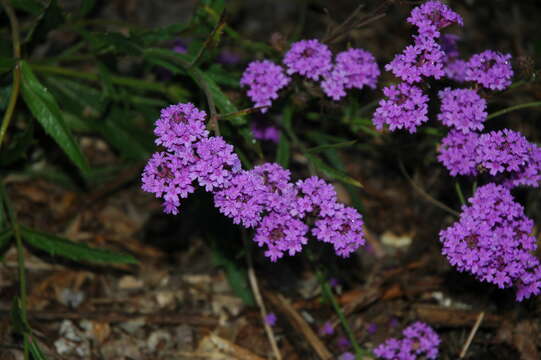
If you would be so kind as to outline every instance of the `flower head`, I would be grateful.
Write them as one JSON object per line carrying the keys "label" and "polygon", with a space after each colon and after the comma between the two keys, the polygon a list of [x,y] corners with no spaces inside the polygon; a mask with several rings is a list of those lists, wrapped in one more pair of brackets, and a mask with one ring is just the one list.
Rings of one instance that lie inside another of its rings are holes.
{"label": "flower head", "polygon": [[446,126],[453,127],[465,133],[483,129],[483,123],[486,119],[487,115],[486,108],[486,101],[480,97],[476,91],[472,89],[456,89],[446,88],[438,93],[441,100],[440,112],[437,116],[440,121]]}
{"label": "flower head", "polygon": [[391,131],[398,129],[407,129],[411,134],[415,132],[417,127],[428,120],[428,96],[425,95],[420,88],[406,83],[401,83],[397,85],[391,85],[383,89],[384,95],[389,98],[380,100],[379,105],[374,114],[373,118],[373,122],[377,130],[382,130],[386,123]]}
{"label": "flower head", "polygon": [[260,112],[265,113],[272,103],[272,101],[278,98],[278,91],[288,85],[291,79],[285,75],[281,67],[268,60],[263,60],[261,61],[254,61],[249,64],[240,81],[241,86],[247,86],[248,90],[247,94],[254,103],[256,107],[263,107]]}
{"label": "flower head", "polygon": [[155,128],[154,133],[157,137],[155,141],[157,145],[162,145],[169,150],[173,150],[177,147],[190,145],[196,141],[207,137],[208,133],[204,123],[206,116],[205,112],[197,109],[193,104],[189,103],[184,104],[180,103],[175,105],[171,105],[161,110],[160,117],[155,123]]}
{"label": "flower head", "polygon": [[513,71],[510,63],[511,55],[509,54],[504,54],[490,50],[486,50],[486,51],[472,56],[468,62],[465,74],[465,79],[468,81],[473,81],[481,85],[486,88],[493,90],[503,90],[511,84],[511,79],[513,75]]}
{"label": "flower head", "polygon": [[449,171],[452,176],[461,175],[476,175],[477,171],[476,167],[477,161],[475,154],[479,134],[474,132],[464,133],[461,131],[452,129],[447,136],[443,138],[438,150],[439,153],[437,158]]}
{"label": "flower head", "polygon": [[287,73],[290,75],[297,73],[310,79],[317,81],[323,75],[330,71],[332,66],[332,54],[328,47],[317,40],[314,39],[310,40],[303,40],[293,43],[290,49],[285,55],[283,61],[287,68]]}
{"label": "flower head", "polygon": [[439,37],[440,34],[439,30],[456,23],[462,26],[463,22],[462,17],[440,1],[428,1],[423,4],[413,9],[407,20],[410,24],[417,26],[420,34],[432,37]]}
{"label": "flower head", "polygon": [[402,331],[403,339],[390,338],[374,349],[374,354],[383,359],[394,360],[414,360],[418,358],[436,359],[438,355],[438,348],[441,341],[438,335],[431,327],[424,323],[420,322],[416,322]]}
{"label": "flower head", "polygon": [[220,137],[211,137],[202,140],[195,144],[195,151],[196,161],[194,165],[194,169],[200,186],[204,187],[207,191],[211,191],[222,188],[227,186],[234,174],[238,173],[241,169],[241,164],[239,158],[233,151],[233,146],[227,143]]}

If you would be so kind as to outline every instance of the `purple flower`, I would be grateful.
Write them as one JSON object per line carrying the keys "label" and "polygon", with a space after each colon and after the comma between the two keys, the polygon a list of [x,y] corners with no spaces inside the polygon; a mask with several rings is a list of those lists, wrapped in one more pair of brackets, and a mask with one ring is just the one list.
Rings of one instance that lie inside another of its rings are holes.
{"label": "purple flower", "polygon": [[277,318],[275,314],[272,311],[265,316],[265,322],[270,326],[274,326],[276,323]]}
{"label": "purple flower", "polygon": [[282,213],[289,214],[293,216],[297,215],[295,198],[296,200],[297,190],[293,184],[289,182],[290,178],[290,171],[275,163],[266,163],[255,167],[252,171],[259,176],[260,176],[265,187],[265,198],[264,203],[267,210]]}
{"label": "purple flower", "polygon": [[477,91],[470,89],[456,89],[446,88],[438,93],[441,100],[440,112],[437,117],[444,125],[455,128],[465,133],[483,129],[483,123],[486,119],[487,115],[486,108],[486,101],[478,95]]}
{"label": "purple flower", "polygon": [[350,352],[346,352],[342,354],[341,354],[339,358],[339,360],[355,360],[356,358],[354,354]]}
{"label": "purple flower", "polygon": [[321,336],[322,335],[330,335],[334,334],[334,330],[335,331],[333,326],[332,323],[327,321],[327,322],[324,323],[319,332]]}
{"label": "purple flower", "polygon": [[443,34],[440,39],[440,45],[448,60],[449,59],[455,59],[459,57],[459,52],[457,44],[461,37],[455,34]]}
{"label": "purple flower", "polygon": [[314,39],[310,40],[304,40],[293,43],[290,49],[285,55],[283,61],[287,68],[287,73],[290,75],[297,73],[310,79],[317,81],[323,75],[330,71],[332,66],[332,56],[331,52],[326,45],[322,44],[317,40]]}
{"label": "purple flower", "polygon": [[472,56],[468,62],[465,74],[465,79],[468,81],[473,81],[481,85],[486,88],[493,90],[503,90],[511,84],[511,79],[513,75],[513,71],[510,63],[511,55],[509,54],[504,54],[490,50],[486,50],[486,51]]}
{"label": "purple flower", "polygon": [[523,135],[517,132],[507,129],[498,131],[494,131],[481,135],[478,141],[478,145],[476,151],[476,158],[479,165],[493,176],[505,172],[512,175],[506,183],[510,187],[518,185],[526,185],[537,187],[541,178],[541,150],[536,145],[529,143]]}
{"label": "purple flower", "polygon": [[449,60],[445,65],[444,69],[446,77],[452,80],[459,82],[466,82],[466,70],[469,64],[465,61],[460,59],[455,59],[453,60]]}
{"label": "purple flower", "polygon": [[338,54],[336,58],[336,62],[332,70],[328,74],[324,76],[324,80],[321,84],[324,92],[336,101],[345,96],[345,89],[356,88],[361,90],[364,86],[368,86],[374,89],[376,86],[376,81],[380,74],[378,66],[373,55],[368,51],[361,49],[349,49]]}
{"label": "purple flower", "polygon": [[272,101],[278,98],[278,91],[287,86],[291,79],[285,75],[281,67],[268,60],[263,60],[261,61],[254,61],[249,64],[240,81],[241,86],[247,86],[248,90],[247,94],[254,103],[256,107],[263,107],[260,112],[264,113],[267,112],[268,108],[272,103]]}
{"label": "purple flower", "polygon": [[337,340],[337,346],[343,351],[348,349],[351,347],[351,343],[350,342],[346,337],[342,336],[339,336]]}
{"label": "purple flower", "polygon": [[301,221],[291,216],[281,213],[271,212],[263,218],[255,233],[254,241],[261,247],[266,246],[265,256],[269,257],[272,262],[282,257],[286,251],[291,256],[301,251],[302,247],[306,244],[308,240],[306,236],[309,227]]}
{"label": "purple flower", "polygon": [[156,145],[162,145],[169,150],[174,150],[179,146],[187,146],[200,139],[206,138],[208,134],[204,124],[206,113],[197,109],[193,104],[189,103],[184,104],[180,103],[175,105],[171,105],[161,110],[160,118],[156,121],[154,133],[157,137],[155,141]]}
{"label": "purple flower", "polygon": [[233,151],[233,146],[227,143],[220,137],[212,137],[201,140],[194,145],[195,149],[196,161],[194,165],[194,169],[200,186],[204,187],[207,191],[211,191],[222,188],[228,185],[232,177],[241,170],[241,163],[237,156]]}
{"label": "purple flower", "polygon": [[312,177],[302,180],[297,181],[296,186],[298,190],[298,196],[296,202],[298,213],[302,216],[308,213],[317,216],[321,216],[321,217],[334,215],[337,209],[337,196],[333,186],[316,176],[312,176]]}
{"label": "purple flower", "polygon": [[274,143],[278,143],[280,138],[280,130],[276,126],[259,122],[253,122],[251,128],[253,137],[258,140],[266,141],[270,141]]}
{"label": "purple flower", "polygon": [[376,323],[370,323],[367,328],[367,333],[371,335],[375,334],[377,331],[378,327]]}
{"label": "purple flower", "polygon": [[[533,221],[525,216],[523,207],[515,202],[509,190],[503,186],[490,183],[477,189],[473,197],[468,200],[470,206],[463,206],[459,221],[448,228],[440,232],[440,240],[443,245],[442,253],[446,256],[451,264],[456,267],[458,271],[467,271],[482,281],[494,284],[501,288],[509,287],[517,282],[519,290],[524,288],[522,284],[536,284],[535,276],[529,277],[530,269],[538,267],[538,260],[529,253],[537,248],[535,237],[531,236]],[[521,300],[525,297],[538,291],[538,286],[534,285],[534,291],[527,290],[517,293],[517,300]]]}
{"label": "purple flower", "polygon": [[397,85],[391,85],[383,89],[384,95],[389,98],[380,100],[379,105],[374,114],[373,118],[373,122],[377,130],[382,130],[385,124],[389,125],[389,129],[393,131],[397,129],[407,129],[411,134],[415,132],[417,127],[423,123],[428,121],[428,96],[425,95],[420,88],[406,83],[401,83]]}
{"label": "purple flower", "polygon": [[407,20],[410,24],[417,26],[420,34],[431,37],[439,37],[440,34],[439,30],[453,24],[463,25],[463,21],[461,16],[453,11],[446,5],[438,1],[429,1],[413,9]]}
{"label": "purple flower", "polygon": [[179,39],[178,39],[173,42],[173,46],[172,49],[173,51],[178,53],[183,54],[187,53],[187,47],[185,42]]}
{"label": "purple flower", "polygon": [[373,350],[375,355],[383,359],[394,360],[414,360],[418,357],[429,359],[436,359],[438,355],[438,348],[441,341],[438,335],[431,327],[424,323],[420,322],[416,322],[403,330],[402,335],[404,336],[402,339],[390,338]]}
{"label": "purple flower", "polygon": [[219,190],[214,193],[214,199],[215,205],[221,213],[233,219],[234,224],[241,224],[246,228],[254,227],[260,223],[261,219],[261,214],[265,209],[265,202],[267,198],[267,194],[263,179],[252,171],[245,171],[243,170],[231,178],[229,185]]}
{"label": "purple flower", "polygon": [[217,59],[217,61],[223,64],[228,65],[234,65],[240,62],[241,58],[238,53],[235,52],[227,49],[223,49],[220,53]]}
{"label": "purple flower", "polygon": [[461,175],[475,175],[477,174],[475,153],[479,136],[479,134],[472,132],[466,134],[458,130],[451,130],[446,137],[442,139],[442,142],[439,148],[438,160],[449,170],[452,176]]}
{"label": "purple flower", "polygon": [[185,198],[194,191],[193,183],[195,176],[193,169],[193,164],[184,162],[182,159],[186,159],[190,157],[190,151],[187,147],[184,157],[178,155],[165,152],[154,153],[147,163],[143,171],[142,178],[142,189],[147,192],[154,193],[156,197],[164,199],[164,212],[171,214],[178,214],[178,207],[180,204],[180,198]]}
{"label": "purple flower", "polygon": [[365,244],[362,216],[353,208],[347,207],[340,203],[336,203],[333,216],[320,216],[316,221],[312,230],[312,234],[319,240],[333,245],[335,251],[339,256],[346,257],[356,250],[361,246]]}
{"label": "purple flower", "polygon": [[531,256],[526,259],[524,266],[525,271],[517,281],[515,285],[517,289],[516,297],[517,301],[521,301],[534,295],[538,295],[541,291],[541,265],[538,259],[533,256]]}
{"label": "purple flower", "polygon": [[438,43],[432,38],[421,36],[416,36],[414,45],[407,46],[401,54],[396,55],[394,59],[384,67],[386,70],[391,72],[402,80],[409,83],[413,83],[421,81],[423,76],[439,79],[445,74],[443,69],[444,67],[445,54]]}

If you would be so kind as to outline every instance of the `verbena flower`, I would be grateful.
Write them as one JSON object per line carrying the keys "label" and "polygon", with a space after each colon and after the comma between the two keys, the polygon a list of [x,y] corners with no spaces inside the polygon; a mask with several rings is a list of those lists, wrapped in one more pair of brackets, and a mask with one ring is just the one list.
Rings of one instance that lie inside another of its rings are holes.
{"label": "verbena flower", "polygon": [[354,208],[347,207],[340,203],[336,203],[333,216],[319,216],[314,225],[312,233],[318,240],[332,244],[336,253],[341,256],[346,257],[361,246],[365,244],[365,240],[363,226],[363,221],[361,216]]}
{"label": "verbena flower", "polygon": [[502,184],[507,187],[511,188],[517,186],[527,186],[538,187],[541,181],[541,148],[535,144],[530,143],[528,147],[528,159],[519,171],[507,175]]}
{"label": "verbena flower", "polygon": [[402,331],[403,338],[399,339],[395,338],[390,338],[373,350],[374,354],[380,358],[390,360],[414,360],[418,358],[423,359],[436,359],[439,351],[438,348],[441,341],[438,335],[431,327],[424,323],[420,322],[416,322]]}
{"label": "verbena flower", "polygon": [[424,94],[420,88],[406,83],[401,83],[397,85],[391,85],[383,89],[384,94],[389,99],[384,99],[380,100],[379,105],[373,116],[373,122],[377,130],[382,130],[384,125],[388,125],[391,131],[398,129],[405,129],[412,133],[416,131],[417,127],[428,120],[428,96]]}
{"label": "verbena flower", "polygon": [[503,172],[516,172],[521,170],[530,160],[530,144],[524,136],[518,132],[513,131],[509,129],[498,130],[483,134],[479,137],[476,155],[478,163],[493,176]]}
{"label": "verbena flower", "polygon": [[208,136],[208,132],[205,127],[204,123],[206,116],[205,112],[197,109],[192,103],[171,105],[161,110],[160,117],[155,123],[154,133],[156,136],[155,144],[164,146],[169,150],[173,150],[178,146],[182,146],[189,145],[198,140]]}
{"label": "verbena flower", "polygon": [[290,75],[298,73],[298,74],[317,81],[322,76],[331,70],[332,64],[332,54],[328,47],[315,39],[310,40],[303,40],[293,43],[290,49],[285,55],[283,61],[287,68],[287,73]]}
{"label": "verbena flower", "polygon": [[466,82],[466,70],[468,66],[467,61],[459,59],[454,59],[446,62],[445,67],[444,65],[445,76],[450,79],[459,82]]}
{"label": "verbena flower", "polygon": [[309,227],[302,221],[291,216],[275,212],[271,212],[263,218],[259,227],[257,228],[254,240],[260,247],[266,246],[265,255],[273,262],[282,257],[286,253],[293,255],[301,251],[302,247],[309,241],[306,235]]}
{"label": "verbena flower", "polygon": [[297,181],[296,185],[298,192],[296,203],[298,213],[303,216],[306,214],[310,214],[314,216],[332,216],[336,212],[337,196],[333,186],[317,176],[312,176],[312,177],[302,180]]}
{"label": "verbena flower", "polygon": [[[515,282],[520,283],[524,276],[524,283],[533,284],[527,270],[537,267],[538,261],[529,253],[536,249],[536,239],[531,234],[533,226],[533,221],[525,216],[523,207],[515,202],[509,190],[501,185],[490,183],[477,189],[474,195],[468,201],[470,206],[463,206],[459,220],[448,228],[440,232],[440,240],[443,245],[442,253],[446,256],[451,264],[456,267],[458,271],[467,271],[482,281],[494,284],[501,288],[511,287]],[[538,289],[534,291],[524,291],[522,294],[535,293]],[[523,299],[522,295],[516,299]]]}
{"label": "verbena flower", "polygon": [[439,1],[428,1],[423,4],[413,9],[407,20],[409,23],[418,27],[419,34],[431,37],[440,37],[440,30],[453,24],[463,25],[463,21],[461,16],[452,10],[446,5]]}
{"label": "verbena flower", "polygon": [[366,50],[353,48],[339,53],[336,57],[335,64],[329,74],[325,75],[321,85],[324,92],[336,101],[345,96],[345,89],[349,89],[354,88],[361,89],[365,86],[375,88],[377,79],[380,74],[378,66],[373,55]]}
{"label": "verbena flower", "polygon": [[247,171],[243,170],[234,176],[231,180],[228,186],[221,189],[215,192],[214,197],[215,205],[221,213],[231,218],[235,224],[241,224],[245,227],[249,228],[254,227],[260,223],[262,212],[266,209],[265,204],[267,197],[266,188],[261,177],[252,171]]}
{"label": "verbena flower", "polygon": [[473,81],[488,89],[495,90],[503,90],[511,84],[511,79],[513,75],[513,71],[510,63],[511,55],[509,54],[504,54],[491,50],[487,50],[483,52],[472,56],[468,62],[465,74],[465,79],[468,81]]}
{"label": "verbena flower", "polygon": [[239,158],[233,151],[233,146],[227,143],[220,137],[210,137],[195,144],[195,152],[196,160],[193,168],[197,176],[198,183],[208,191],[222,188],[228,185],[232,177],[241,170],[241,164]]}
{"label": "verbena flower", "polygon": [[384,67],[386,70],[391,72],[405,82],[412,83],[418,82],[422,80],[422,76],[429,77],[433,77],[439,79],[445,74],[443,69],[444,67],[445,54],[438,43],[433,38],[422,36],[417,36],[413,45],[407,46],[401,54],[396,55],[394,59]]}
{"label": "verbena flower", "polygon": [[242,75],[240,82],[241,86],[247,86],[248,90],[247,94],[254,103],[256,107],[263,107],[260,112],[266,113],[273,100],[277,99],[279,90],[280,90],[289,84],[290,80],[283,72],[283,68],[268,60],[264,60],[260,61],[252,61]]}
{"label": "verbena flower", "polygon": [[452,176],[461,175],[477,175],[477,166],[476,151],[479,134],[472,132],[466,134],[458,130],[451,130],[446,137],[443,138],[438,150],[439,153],[437,157],[440,162],[447,168]]}
{"label": "verbena flower", "polygon": [[260,176],[265,187],[265,196],[264,203],[267,210],[285,214],[296,215],[295,206],[295,201],[297,193],[297,190],[291,182],[290,184],[290,171],[275,163],[267,163],[254,167],[251,171],[256,175]]}
{"label": "verbena flower", "polygon": [[458,48],[458,41],[460,40],[460,36],[453,34],[443,34],[439,40],[439,43],[443,52],[444,52],[447,59],[454,59],[458,58],[460,54]]}
{"label": "verbena flower", "polygon": [[[193,170],[193,163],[187,163],[183,161],[181,155],[164,152],[158,152],[153,154],[147,163],[143,171],[142,178],[142,189],[147,192],[153,193],[156,197],[164,199],[164,212],[171,214],[178,214],[178,208],[180,204],[180,198],[185,198],[194,191],[193,182],[196,176]],[[186,149],[185,159],[191,156],[189,153],[190,149]]]}
{"label": "verbena flower", "polygon": [[444,125],[455,128],[465,133],[483,129],[483,122],[487,119],[486,105],[486,101],[478,95],[476,91],[472,89],[456,89],[446,88],[438,93],[441,100],[440,113],[436,116]]}
{"label": "verbena flower", "polygon": [[458,35],[452,34],[443,34],[440,39],[440,44],[442,49],[445,54],[444,67],[443,69],[446,77],[452,80],[459,82],[464,82],[467,65],[467,61],[460,59],[459,56],[460,55],[457,44],[460,38]]}
{"label": "verbena flower", "polygon": [[271,124],[260,123],[258,122],[253,122],[251,128],[253,137],[258,140],[266,141],[270,141],[274,143],[278,143],[280,138],[280,130],[275,126]]}

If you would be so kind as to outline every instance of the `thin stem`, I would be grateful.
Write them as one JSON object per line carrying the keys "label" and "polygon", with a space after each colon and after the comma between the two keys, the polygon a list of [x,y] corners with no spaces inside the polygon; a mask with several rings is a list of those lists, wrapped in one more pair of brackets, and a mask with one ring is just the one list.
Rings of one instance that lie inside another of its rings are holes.
{"label": "thin stem", "polygon": [[211,45],[217,33],[222,31],[225,25],[225,12],[222,12],[222,13],[219,18],[219,20],[212,31],[207,38],[204,43],[200,48],[198,52],[190,64],[190,68],[196,66],[199,61],[202,57],[205,52]]}
{"label": "thin stem", "polygon": [[14,67],[13,72],[13,83],[7,108],[4,114],[0,128],[0,148],[12,118],[20,90],[20,84],[21,78],[20,69],[18,61],[21,57],[20,32],[19,24],[14,11],[10,4],[7,0],[1,0],[2,5],[5,10],[10,22],[12,43],[13,51],[13,55],[17,62]]}
{"label": "thin stem", "polygon": [[254,268],[246,232],[246,230],[242,230],[242,235],[244,243],[247,264],[248,266],[248,274],[251,287],[255,299],[258,306],[260,310],[261,317],[269,342],[277,360],[281,360],[282,358],[281,354],[278,348],[274,334],[271,328],[266,320],[267,316],[267,311],[260,292]]}
{"label": "thin stem", "polygon": [[357,358],[358,359],[362,359],[366,356],[370,356],[370,352],[365,350],[361,348],[357,341],[353,332],[341,308],[333,294],[330,286],[325,278],[324,274],[320,269],[316,269],[316,275],[320,283],[323,295],[330,301],[336,313],[345,332],[351,343]]}
{"label": "thin stem", "polygon": [[[4,202],[11,225],[15,236],[17,252],[18,272],[21,309],[21,315],[23,324],[27,324],[27,291],[25,267],[25,250],[23,244],[19,223],[18,223],[14,209],[12,207],[3,183],[0,181],[0,194]],[[23,351],[25,360],[29,360],[29,347],[30,343],[28,338],[29,334],[23,333],[24,344]]]}
{"label": "thin stem", "polygon": [[521,104],[509,107],[495,112],[487,116],[487,120],[490,119],[500,116],[513,111],[525,108],[532,107],[536,107],[541,106],[541,101],[536,101],[538,102],[533,102]]}
{"label": "thin stem", "polygon": [[464,196],[460,185],[458,181],[455,181],[455,189],[459,198],[461,205],[465,205],[466,204]]}

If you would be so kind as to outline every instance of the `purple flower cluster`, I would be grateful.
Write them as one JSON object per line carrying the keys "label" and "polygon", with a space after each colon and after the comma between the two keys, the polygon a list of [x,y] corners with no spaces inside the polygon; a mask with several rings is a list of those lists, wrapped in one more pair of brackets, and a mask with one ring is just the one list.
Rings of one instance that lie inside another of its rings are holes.
{"label": "purple flower cluster", "polygon": [[490,50],[487,50],[479,54],[473,55],[468,62],[465,73],[465,80],[469,81],[473,81],[488,89],[495,90],[505,90],[511,83],[511,79],[513,75],[513,71],[510,63],[511,55],[509,54],[502,54],[498,52]]}
{"label": "purple flower cluster", "polygon": [[241,86],[246,86],[249,88],[247,94],[255,104],[256,107],[263,107],[260,112],[264,113],[267,111],[273,100],[277,99],[279,90],[280,90],[289,84],[290,78],[285,75],[281,67],[268,60],[263,60],[261,61],[254,61],[249,64],[240,81]]}
{"label": "purple flower cluster", "polygon": [[469,199],[469,206],[463,206],[460,219],[450,227],[440,232],[440,240],[443,244],[443,254],[448,258],[449,262],[459,270],[469,272],[480,280],[495,284],[501,288],[505,288],[516,285],[519,290],[516,297],[519,301],[532,295],[537,295],[541,290],[540,264],[538,260],[530,253],[536,249],[536,239],[531,234],[534,222],[525,216],[523,207],[515,202],[509,190],[501,185],[490,183],[477,189],[473,197]]}
{"label": "purple flower cluster", "polygon": [[[320,86],[325,94],[336,101],[346,96],[346,90],[354,88],[361,89],[365,87],[375,88],[377,79],[381,73],[373,55],[364,49],[351,49],[338,53],[334,62],[331,50],[324,44],[315,39],[310,40],[303,40],[293,43],[284,56],[283,61],[288,75],[297,74],[313,81],[320,81]],[[256,106],[266,106],[261,112],[266,112],[272,101],[278,97],[278,91],[289,84],[290,78],[284,74],[283,68],[267,60],[251,62],[241,78],[241,85],[249,87],[248,95]]]}
{"label": "purple flower cluster", "polygon": [[470,89],[456,89],[446,88],[438,93],[441,100],[440,112],[437,117],[444,125],[455,128],[465,133],[483,129],[483,123],[486,119],[487,115],[486,108],[486,101],[478,95],[477,91]]}
{"label": "purple flower cluster", "polygon": [[331,70],[332,64],[332,54],[328,47],[315,39],[303,40],[293,43],[290,49],[285,55],[283,61],[287,68],[287,72],[289,75],[298,74],[316,81],[327,72]]}
{"label": "purple flower cluster", "polygon": [[441,341],[438,335],[431,327],[424,323],[420,322],[416,322],[403,330],[401,339],[393,338],[388,339],[373,350],[374,354],[380,358],[390,360],[414,360],[418,358],[429,359],[436,359],[438,355],[438,348]]}
{"label": "purple flower cluster", "polygon": [[333,187],[320,178],[313,177],[293,183],[289,171],[277,164],[267,163],[257,166],[250,170],[241,170],[241,164],[232,146],[219,137],[209,137],[204,123],[206,114],[190,104],[177,104],[163,109],[160,117],[156,122],[156,143],[163,146],[166,150],[152,155],[142,173],[142,189],[164,200],[164,212],[178,215],[181,200],[195,191],[195,184],[214,194],[214,202],[219,211],[244,227],[256,229],[254,240],[259,246],[266,247],[265,255],[274,261],[286,254],[293,255],[301,251],[310,234],[318,240],[332,244],[337,254],[346,257],[365,243],[362,217],[356,210],[339,203]]}
{"label": "purple flower cluster", "polygon": [[538,187],[541,180],[541,147],[529,142],[521,133],[507,129],[482,134],[472,133],[464,134],[457,130],[452,130],[442,141],[439,151],[438,159],[450,172],[452,176],[461,175],[475,175],[479,172],[487,173],[491,176],[497,176],[493,181],[499,182],[509,188],[523,185],[527,186]]}
{"label": "purple flower cluster", "polygon": [[405,129],[412,133],[416,131],[417,127],[428,120],[428,96],[423,93],[421,89],[413,85],[406,83],[401,83],[397,85],[391,85],[383,89],[384,94],[389,99],[384,99],[380,100],[379,105],[373,116],[373,122],[377,130],[382,130],[384,125],[388,125],[391,131],[398,129]]}
{"label": "purple flower cluster", "polygon": [[423,4],[413,9],[407,20],[410,24],[417,26],[420,35],[428,37],[437,38],[441,36],[439,30],[451,25],[456,24],[463,25],[463,21],[461,16],[453,11],[446,5],[439,1],[428,1]]}
{"label": "purple flower cluster", "polygon": [[334,100],[339,100],[346,95],[346,89],[351,89],[353,88],[362,89],[365,85],[373,89],[376,87],[377,78],[379,77],[380,71],[373,55],[366,50],[353,48],[337,54],[332,70],[325,74],[321,86],[325,94]]}

